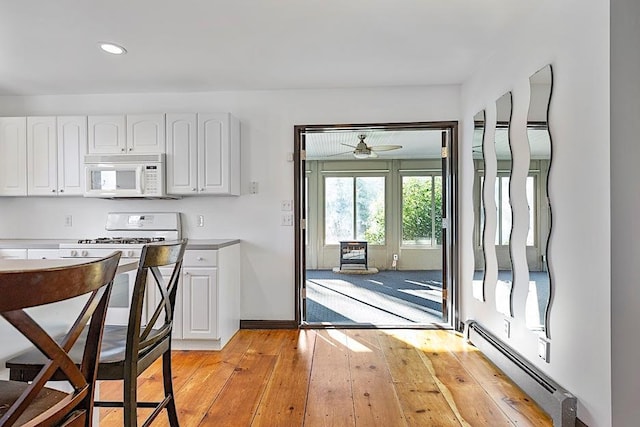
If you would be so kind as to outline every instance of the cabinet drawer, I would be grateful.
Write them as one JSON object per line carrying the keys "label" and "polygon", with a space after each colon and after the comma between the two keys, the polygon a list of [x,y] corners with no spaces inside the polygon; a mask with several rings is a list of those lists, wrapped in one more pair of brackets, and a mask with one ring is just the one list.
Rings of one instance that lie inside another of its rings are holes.
{"label": "cabinet drawer", "polygon": [[184,255],[183,266],[200,266],[213,267],[217,266],[217,251],[213,250],[187,250]]}

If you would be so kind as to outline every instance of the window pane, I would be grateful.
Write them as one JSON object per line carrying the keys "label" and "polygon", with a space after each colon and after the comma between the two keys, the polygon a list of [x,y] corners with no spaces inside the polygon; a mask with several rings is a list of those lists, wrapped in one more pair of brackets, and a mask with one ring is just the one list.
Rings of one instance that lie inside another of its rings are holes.
{"label": "window pane", "polygon": [[349,177],[325,177],[325,244],[338,244],[340,240],[351,240],[354,236],[354,223],[353,178]]}
{"label": "window pane", "polygon": [[356,177],[356,239],[361,240],[365,240],[372,244],[385,244],[385,177]]}
{"label": "window pane", "polygon": [[527,237],[526,246],[533,246],[534,244],[535,222],[536,208],[534,204],[535,199],[534,196],[535,181],[533,176],[528,176],[526,180],[526,193],[529,209],[529,227]]}
{"label": "window pane", "polygon": [[512,215],[509,197],[509,193],[510,177],[502,177],[498,180],[501,182],[501,189],[500,218],[500,225],[501,235],[500,244],[505,245],[509,244],[510,235],[512,227]]}
{"label": "window pane", "polygon": [[434,219],[433,224],[434,228],[433,233],[435,237],[437,245],[442,245],[442,180],[442,176],[436,176],[433,178],[434,182],[434,190],[433,205]]}
{"label": "window pane", "polygon": [[429,176],[403,176],[402,181],[402,245],[432,245],[441,243],[441,230],[442,220],[441,201],[442,181],[438,176],[435,180]]}

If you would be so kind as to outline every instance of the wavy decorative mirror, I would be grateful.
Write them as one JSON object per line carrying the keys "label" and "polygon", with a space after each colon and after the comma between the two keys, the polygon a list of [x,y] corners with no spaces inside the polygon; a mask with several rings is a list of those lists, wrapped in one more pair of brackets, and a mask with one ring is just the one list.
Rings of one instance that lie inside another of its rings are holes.
{"label": "wavy decorative mirror", "polygon": [[484,110],[477,113],[474,118],[474,131],[472,145],[472,156],[474,167],[473,202],[475,216],[474,221],[474,273],[472,281],[472,292],[475,299],[485,301],[484,290],[485,254],[483,241],[485,208],[482,195],[483,191],[484,175],[484,146],[483,144],[485,132],[485,112]]}
{"label": "wavy decorative mirror", "polygon": [[[527,243],[527,255],[529,267],[529,286],[525,308],[526,325],[529,329],[543,333],[548,336],[548,315],[552,291],[552,282],[548,266],[547,252],[551,226],[551,209],[548,192],[548,178],[551,162],[552,141],[548,126],[548,114],[552,91],[552,66],[547,65],[530,77],[530,85],[531,93],[528,116],[527,132],[530,154],[530,168],[528,180],[532,181],[532,192],[528,195],[530,219],[530,228]],[[529,194],[529,182],[527,186]]]}
{"label": "wavy decorative mirror", "polygon": [[512,303],[511,299],[513,279],[511,253],[509,245],[512,228],[512,209],[510,201],[510,181],[512,165],[512,155],[509,134],[512,110],[512,92],[507,92],[497,100],[496,105],[497,119],[495,137],[495,149],[497,164],[497,175],[495,183],[495,197],[497,220],[495,240],[495,246],[498,265],[498,275],[495,296],[496,310],[506,316],[512,316]]}

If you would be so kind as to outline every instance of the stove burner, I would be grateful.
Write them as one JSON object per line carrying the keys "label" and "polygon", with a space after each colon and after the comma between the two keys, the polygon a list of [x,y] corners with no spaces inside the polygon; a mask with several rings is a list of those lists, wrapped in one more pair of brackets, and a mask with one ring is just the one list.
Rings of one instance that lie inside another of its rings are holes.
{"label": "stove burner", "polygon": [[88,239],[82,239],[78,240],[78,244],[146,244],[148,243],[164,241],[166,239],[163,237],[154,237],[150,238],[142,237],[110,237],[112,238],[102,237],[104,238]]}

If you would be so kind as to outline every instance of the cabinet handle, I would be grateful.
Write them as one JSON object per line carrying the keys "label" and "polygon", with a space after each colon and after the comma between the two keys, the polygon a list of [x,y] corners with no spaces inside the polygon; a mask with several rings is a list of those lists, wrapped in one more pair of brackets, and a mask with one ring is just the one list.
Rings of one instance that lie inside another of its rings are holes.
{"label": "cabinet handle", "polygon": [[64,192],[64,189],[60,189],[59,192],[62,193]]}
{"label": "cabinet handle", "polygon": [[129,151],[133,151],[133,148],[129,148]]}
{"label": "cabinet handle", "polygon": [[198,190],[196,188],[192,188],[193,193],[194,192]]}
{"label": "cabinet handle", "polygon": [[205,188],[201,188],[200,192],[201,191],[204,192],[205,190]]}
{"label": "cabinet handle", "polygon": [[123,148],[121,148],[121,152],[124,152],[126,150]]}
{"label": "cabinet handle", "polygon": [[57,191],[54,189],[52,189],[51,192],[54,193]]}
{"label": "cabinet handle", "polygon": [[203,257],[199,256],[195,259],[197,259],[197,261],[202,261],[205,259]]}

